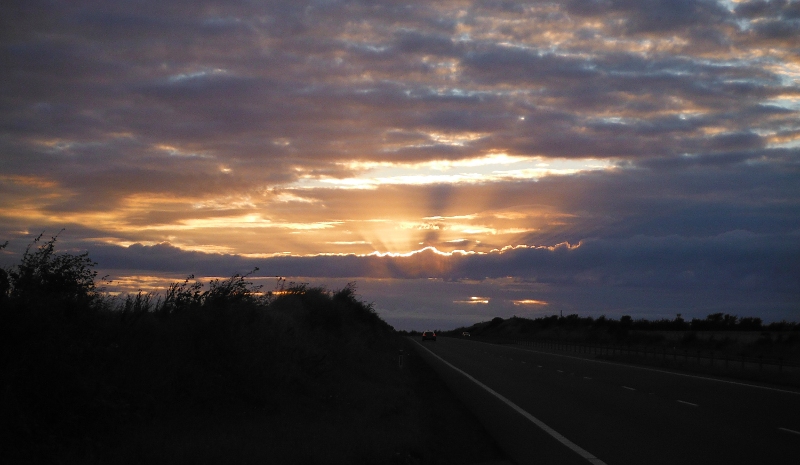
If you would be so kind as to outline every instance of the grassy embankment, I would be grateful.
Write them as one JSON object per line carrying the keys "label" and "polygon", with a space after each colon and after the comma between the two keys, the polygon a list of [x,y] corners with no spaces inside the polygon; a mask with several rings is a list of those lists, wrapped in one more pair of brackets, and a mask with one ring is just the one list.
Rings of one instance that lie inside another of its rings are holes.
{"label": "grassy embankment", "polygon": [[[740,318],[732,315],[717,313],[702,319],[694,319],[688,322],[681,319],[651,321],[624,316],[618,320],[602,317],[596,318],[571,315],[565,317],[551,316],[532,319],[516,317],[506,319],[498,318],[449,331],[442,334],[458,337],[464,332],[468,332],[475,338],[498,342],[516,340],[546,342],[555,342],[570,350],[581,350],[597,357],[635,363],[793,385],[800,385],[800,331],[800,323],[782,321],[768,324],[755,317]],[[590,351],[580,345],[606,348],[617,347],[609,355],[609,350]],[[760,362],[771,366],[762,369]],[[742,370],[742,360],[747,361]]]}
{"label": "grassy embankment", "polygon": [[[207,287],[191,279],[172,285],[165,296],[142,294],[113,299],[95,286],[96,273],[88,255],[55,254],[54,239],[27,252],[18,266],[0,272],[0,417],[2,421],[0,448],[7,463],[432,463],[465,463],[495,459],[499,454],[478,423],[444,392],[443,386],[421,364],[409,363],[402,371],[398,366],[398,350],[405,342],[366,304],[357,299],[352,285],[335,292],[291,284],[264,294],[243,276],[211,281]],[[457,422],[443,428],[442,419],[455,416]]]}

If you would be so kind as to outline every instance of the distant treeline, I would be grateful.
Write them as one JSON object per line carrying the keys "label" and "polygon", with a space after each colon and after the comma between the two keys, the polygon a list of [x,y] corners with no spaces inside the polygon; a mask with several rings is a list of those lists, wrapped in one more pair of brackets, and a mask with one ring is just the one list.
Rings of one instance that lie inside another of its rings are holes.
{"label": "distant treeline", "polygon": [[[394,376],[397,345],[392,328],[373,311],[372,305],[357,300],[353,284],[334,292],[299,284],[281,282],[274,292],[263,292],[241,275],[211,281],[207,287],[191,278],[171,285],[164,296],[145,293],[120,297],[110,296],[97,287],[97,274],[88,254],[55,253],[55,238],[44,243],[39,237],[27,250],[18,265],[0,271],[0,448],[7,463],[87,463],[87,456],[99,460],[110,451],[100,437],[125,424],[149,425],[163,417],[240,408],[272,414],[307,404],[315,412],[317,404],[353,395],[383,403],[381,396],[359,384],[373,386],[385,371]],[[291,463],[309,450],[292,453]]]}
{"label": "distant treeline", "polygon": [[[764,324],[761,318],[755,317],[743,317],[722,313],[709,314],[705,319],[694,318],[687,322],[678,314],[675,319],[660,319],[656,320],[634,319],[630,316],[624,315],[618,320],[602,316],[595,318],[590,316],[584,317],[574,314],[563,316],[556,315],[540,317],[533,319],[513,317],[521,332],[528,332],[534,330],[544,330],[554,328],[575,329],[580,328],[603,329],[612,332],[616,330],[671,331],[800,331],[800,323],[783,321]],[[472,329],[489,330],[507,320],[496,316],[492,321],[477,324],[469,327],[460,327],[447,333],[458,333]]]}
{"label": "distant treeline", "polygon": [[764,357],[795,362],[800,362],[800,323],[784,321],[764,325],[760,318],[742,318],[722,313],[714,313],[703,319],[693,319],[688,322],[678,316],[674,319],[663,319],[652,321],[624,316],[618,319],[604,317],[581,317],[576,314],[565,316],[554,315],[532,319],[515,317],[505,319],[498,317],[471,325],[444,332],[444,336],[465,337],[462,333],[470,333],[470,337],[494,340],[508,340],[555,341],[574,344],[617,345],[636,346],[674,350],[709,351],[734,357]]}

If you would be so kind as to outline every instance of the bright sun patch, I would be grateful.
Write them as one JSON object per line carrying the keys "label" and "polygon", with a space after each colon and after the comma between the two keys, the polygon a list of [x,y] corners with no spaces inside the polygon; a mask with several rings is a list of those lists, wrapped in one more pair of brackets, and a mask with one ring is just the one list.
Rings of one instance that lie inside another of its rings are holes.
{"label": "bright sun patch", "polygon": [[340,164],[343,168],[359,173],[354,176],[343,178],[338,178],[327,176],[304,176],[292,187],[301,188],[372,189],[387,185],[476,184],[521,180],[534,180],[547,176],[576,174],[581,172],[611,169],[614,165],[610,160],[590,159],[555,159],[540,157],[513,156],[503,153],[492,153],[483,156],[459,160],[436,160],[414,163],[380,162],[370,162],[354,161]]}
{"label": "bright sun patch", "polygon": [[472,305],[479,304],[487,304],[490,302],[490,298],[486,297],[474,296],[466,300],[456,300],[452,303],[461,304],[468,304]]}
{"label": "bright sun patch", "polygon": [[517,306],[537,306],[545,305],[549,304],[545,301],[529,299],[525,299],[523,300],[515,300],[514,299],[513,304]]}

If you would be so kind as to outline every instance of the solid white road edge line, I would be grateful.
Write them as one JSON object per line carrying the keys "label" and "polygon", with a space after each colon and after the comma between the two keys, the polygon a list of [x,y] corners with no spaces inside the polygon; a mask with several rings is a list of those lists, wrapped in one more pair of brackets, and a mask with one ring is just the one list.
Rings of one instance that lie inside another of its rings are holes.
{"label": "solid white road edge line", "polygon": [[795,434],[800,435],[800,432],[785,428],[779,427],[778,429],[783,431]]}
{"label": "solid white road edge line", "polygon": [[695,407],[697,407],[700,405],[693,403],[689,402],[680,400],[677,400],[677,402],[688,405]]}
{"label": "solid white road edge line", "polygon": [[500,394],[490,388],[462,370],[456,367],[428,349],[415,340],[414,342],[445,364],[482,388],[516,411],[551,436],[594,465],[606,465],[604,462],[597,458],[550,427]]}

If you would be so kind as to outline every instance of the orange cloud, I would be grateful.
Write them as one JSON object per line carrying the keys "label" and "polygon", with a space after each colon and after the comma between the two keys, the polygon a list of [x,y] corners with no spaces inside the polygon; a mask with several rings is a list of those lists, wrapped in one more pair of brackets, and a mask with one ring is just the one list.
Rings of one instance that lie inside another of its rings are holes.
{"label": "orange cloud", "polygon": [[522,300],[515,300],[514,299],[513,304],[519,306],[540,305],[547,305],[549,304],[545,301],[529,299],[524,299]]}

